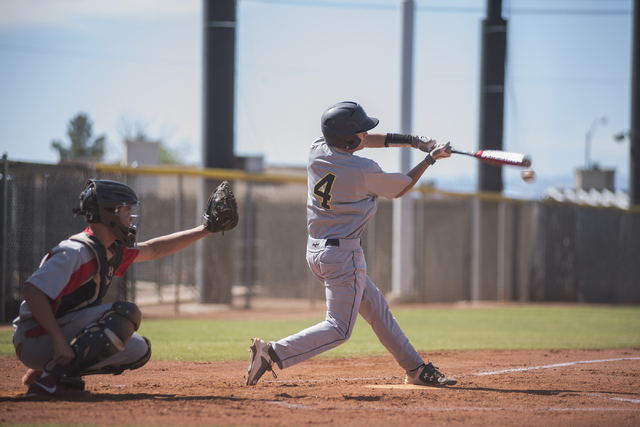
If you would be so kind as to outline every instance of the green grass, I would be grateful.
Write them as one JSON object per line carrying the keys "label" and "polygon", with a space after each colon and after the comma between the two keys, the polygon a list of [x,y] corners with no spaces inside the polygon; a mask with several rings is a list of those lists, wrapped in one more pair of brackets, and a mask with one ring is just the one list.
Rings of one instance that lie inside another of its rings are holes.
{"label": "green grass", "polygon": [[[541,305],[506,308],[432,309],[426,310],[408,309],[394,310],[394,316],[414,346],[420,351],[494,349],[571,349],[640,348],[640,306],[545,306]],[[277,340],[323,320],[318,318],[292,321],[234,321],[179,319],[144,321],[139,332],[152,341],[153,359],[160,360],[218,361],[229,360],[244,360],[248,358],[247,349],[253,336],[258,336],[265,340]],[[346,357],[387,353],[364,320],[359,318],[351,338],[347,343],[323,355],[327,357]],[[0,336],[0,354],[13,356],[12,331],[1,331]]]}

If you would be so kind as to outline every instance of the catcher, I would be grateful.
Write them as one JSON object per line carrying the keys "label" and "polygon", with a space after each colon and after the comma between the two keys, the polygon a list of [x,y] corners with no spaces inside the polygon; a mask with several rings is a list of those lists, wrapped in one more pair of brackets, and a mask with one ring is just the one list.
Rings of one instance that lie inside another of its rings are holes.
{"label": "catcher", "polygon": [[26,396],[63,397],[88,397],[92,394],[86,390],[82,376],[96,374],[117,374],[142,367],[151,357],[150,341],[136,333],[141,323],[141,312],[135,304],[129,302],[101,303],[113,276],[121,277],[132,263],[156,259],[171,254],[212,233],[228,231],[238,224],[237,206],[227,181],[223,182],[210,196],[200,226],[138,243],[136,239],[139,201],[133,189],[117,181],[89,179],[80,195],[80,207],[73,210],[76,216],[82,215],[89,225],[84,231],[63,241],[45,256],[38,270],[24,283],[22,294],[24,298],[18,316],[14,321],[15,332],[13,340],[17,356],[29,369],[23,378],[23,383],[29,386]]}

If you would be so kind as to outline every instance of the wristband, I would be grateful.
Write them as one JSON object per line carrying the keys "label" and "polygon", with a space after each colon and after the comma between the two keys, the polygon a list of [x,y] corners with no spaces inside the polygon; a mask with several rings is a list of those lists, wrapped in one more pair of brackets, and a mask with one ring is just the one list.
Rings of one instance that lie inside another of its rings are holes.
{"label": "wristband", "polygon": [[414,137],[410,134],[401,134],[387,133],[385,139],[384,143],[385,147],[411,147],[411,143]]}
{"label": "wristband", "polygon": [[427,154],[427,155],[424,160],[425,161],[430,165],[434,165],[436,161],[430,154]]}

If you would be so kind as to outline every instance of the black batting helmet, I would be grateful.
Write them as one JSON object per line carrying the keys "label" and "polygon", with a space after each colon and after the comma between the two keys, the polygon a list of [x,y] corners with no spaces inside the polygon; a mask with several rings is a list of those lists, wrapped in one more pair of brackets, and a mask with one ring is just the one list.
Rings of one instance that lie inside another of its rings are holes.
{"label": "black batting helmet", "polygon": [[327,144],[340,148],[349,149],[355,149],[360,143],[360,139],[355,134],[370,130],[376,126],[380,121],[376,118],[368,117],[365,111],[358,103],[349,101],[344,101],[331,106],[323,113],[321,121],[321,127],[324,138]]}
{"label": "black batting helmet", "polygon": [[136,240],[137,226],[132,220],[138,219],[137,215],[128,215],[125,221],[128,225],[123,224],[123,219],[118,212],[122,206],[134,207],[139,205],[139,201],[135,192],[128,186],[119,182],[108,180],[89,179],[86,183],[83,191],[80,195],[80,207],[73,209],[75,216],[82,215],[88,223],[101,223],[109,229],[124,246],[133,247]]}

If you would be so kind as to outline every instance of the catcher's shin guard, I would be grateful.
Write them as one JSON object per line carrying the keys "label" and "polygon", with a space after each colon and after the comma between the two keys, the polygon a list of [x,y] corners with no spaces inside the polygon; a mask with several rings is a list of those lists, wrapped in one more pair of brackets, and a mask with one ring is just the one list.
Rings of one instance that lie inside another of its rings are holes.
{"label": "catcher's shin guard", "polygon": [[140,368],[146,364],[150,360],[151,354],[151,346],[150,342],[146,337],[142,337],[147,345],[147,350],[145,354],[134,362],[120,365],[116,366],[111,365],[99,367],[91,367],[81,373],[82,376],[100,374],[109,374],[118,375],[122,374],[126,370],[134,370]]}
{"label": "catcher's shin guard", "polygon": [[81,376],[93,366],[100,362],[125,349],[124,345],[139,327],[141,320],[141,312],[135,304],[127,302],[116,302],[102,316],[95,324],[91,325],[71,341],[71,347],[76,355],[70,364],[63,366],[56,363],[52,360],[45,366],[45,370],[59,376],[60,378]]}

